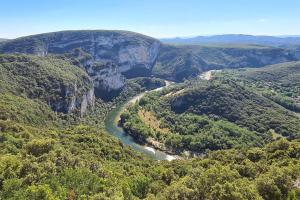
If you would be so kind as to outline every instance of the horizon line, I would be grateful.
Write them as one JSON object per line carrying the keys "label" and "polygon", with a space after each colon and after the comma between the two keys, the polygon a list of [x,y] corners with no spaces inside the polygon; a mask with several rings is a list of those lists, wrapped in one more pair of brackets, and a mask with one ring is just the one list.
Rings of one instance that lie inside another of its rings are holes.
{"label": "horizon line", "polygon": [[29,36],[32,36],[42,34],[52,33],[68,31],[124,31],[131,32],[135,33],[140,34],[158,39],[177,39],[175,38],[182,39],[188,39],[198,37],[207,37],[216,36],[231,35],[235,35],[254,36],[261,36],[280,37],[300,37],[300,34],[259,34],[239,33],[222,33],[208,34],[204,34],[184,35],[178,36],[160,37],[156,37],[146,33],[128,30],[120,29],[66,29],[62,30],[57,30],[45,32],[39,32],[25,35],[21,35],[16,37],[10,37],[0,36],[0,39],[4,39],[11,40]]}

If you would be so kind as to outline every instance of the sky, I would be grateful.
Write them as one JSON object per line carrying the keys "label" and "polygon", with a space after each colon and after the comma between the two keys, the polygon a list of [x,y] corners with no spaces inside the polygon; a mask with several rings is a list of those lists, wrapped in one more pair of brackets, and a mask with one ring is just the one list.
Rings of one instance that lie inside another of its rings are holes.
{"label": "sky", "polygon": [[101,29],[112,30],[127,30],[137,32],[158,38],[166,38],[179,36],[184,37],[189,37],[199,35],[234,34],[273,35],[300,35],[300,0],[0,0],[0,38],[11,38],[47,32],[51,32],[65,30]]}

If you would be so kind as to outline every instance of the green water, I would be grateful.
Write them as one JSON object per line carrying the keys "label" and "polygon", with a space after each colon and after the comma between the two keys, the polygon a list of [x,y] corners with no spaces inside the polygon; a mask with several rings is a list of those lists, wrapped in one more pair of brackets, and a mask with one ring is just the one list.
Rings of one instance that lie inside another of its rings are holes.
{"label": "green water", "polygon": [[[105,125],[107,132],[116,137],[125,145],[129,146],[134,149],[148,156],[153,159],[158,160],[173,160],[174,158],[173,156],[161,151],[159,151],[150,147],[147,147],[136,143],[133,137],[125,133],[125,132],[122,127],[118,126],[118,122],[120,118],[120,115],[126,107],[130,101],[128,101],[128,102],[119,106],[118,106],[111,111],[108,115],[105,121]],[[139,97],[144,96],[142,95],[146,93],[141,93],[143,94],[138,95]]]}

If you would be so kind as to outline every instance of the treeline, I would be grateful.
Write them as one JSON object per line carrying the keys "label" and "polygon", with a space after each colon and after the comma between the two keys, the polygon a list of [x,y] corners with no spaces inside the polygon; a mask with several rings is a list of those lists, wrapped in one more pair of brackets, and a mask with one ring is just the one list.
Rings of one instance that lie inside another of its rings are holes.
{"label": "treeline", "polygon": [[[270,140],[270,134],[263,135],[232,123],[215,115],[198,116],[193,113],[176,114],[171,110],[170,101],[156,101],[158,93],[152,94],[140,101],[139,107],[143,107],[147,111],[154,109],[162,109],[154,113],[151,119],[159,119],[161,126],[155,126],[164,133],[160,137],[165,139],[166,144],[172,143],[176,147],[182,143],[176,140],[169,140],[166,136],[167,131],[178,134],[187,141],[186,145],[193,146],[194,138],[198,137],[201,142],[193,147],[203,149],[215,148],[210,150],[229,148],[239,148],[228,150],[208,151],[200,158],[186,160],[164,161],[158,162],[150,159],[127,147],[104,131],[103,122],[111,108],[148,87],[143,80],[130,80],[119,96],[110,102],[96,101],[94,109],[81,118],[74,114],[65,114],[54,112],[44,101],[44,97],[49,95],[58,98],[55,92],[56,84],[63,83],[68,84],[70,80],[84,79],[85,75],[80,72],[76,68],[68,73],[59,75],[58,82],[44,81],[58,73],[55,69],[62,67],[69,68],[65,61],[61,61],[51,57],[42,58],[37,61],[33,58],[26,58],[22,55],[2,57],[0,81],[0,199],[49,200],[67,199],[71,200],[80,199],[126,199],[130,200],[141,199],[170,199],[174,200],[189,199],[261,199],[272,200],[281,199],[295,200],[300,198],[300,190],[296,184],[300,176],[300,142],[281,139],[265,146],[262,145]],[[27,91],[40,91],[39,95],[34,98],[29,98]],[[28,77],[26,69],[36,71],[37,77]],[[14,59],[22,59],[17,64]],[[177,126],[171,126],[174,121]],[[252,149],[248,146],[257,146]],[[35,65],[36,61],[41,65]]]}
{"label": "treeline", "polygon": [[[197,153],[205,153],[209,151],[216,150],[234,148],[242,148],[254,146],[261,146],[271,140],[271,134],[261,135],[255,132],[247,130],[227,121],[218,119],[212,117],[195,115],[190,113],[177,115],[177,114],[161,108],[155,108],[158,118],[157,120],[160,120],[160,127],[156,128],[143,122],[138,114],[139,107],[135,106],[130,108],[121,115],[121,121],[123,128],[139,142],[143,144],[148,142],[150,140],[154,140],[162,143],[161,145],[156,147],[163,150],[167,150],[177,154],[183,154],[185,150],[191,151]],[[143,102],[147,101],[144,97]]]}
{"label": "treeline", "polygon": [[121,122],[124,128],[127,132],[135,137],[138,142],[153,144],[153,140],[159,142],[158,148],[180,154],[186,150],[194,152],[203,153],[212,150],[235,148],[243,148],[263,145],[270,142],[275,136],[279,134],[290,139],[300,138],[300,120],[297,116],[264,97],[251,91],[235,82],[226,80],[220,80],[218,79],[211,82],[187,82],[185,88],[181,86],[169,89],[161,92],[148,94],[140,100],[138,105],[134,105],[121,115]]}
{"label": "treeline", "polygon": [[221,73],[216,74],[220,78],[225,78],[236,81],[245,86],[261,94],[289,110],[296,112],[300,112],[299,100],[297,100],[300,95],[300,62],[288,62],[275,65],[272,65],[257,69],[257,68],[252,69],[232,70],[226,70]]}
{"label": "treeline", "polygon": [[280,105],[289,110],[296,112],[300,112],[300,104],[295,102],[292,98],[278,94],[271,92],[267,91],[262,93],[263,96],[270,99]]}
{"label": "treeline", "polygon": [[209,115],[216,115],[217,117],[224,118],[231,122],[248,129],[262,134],[266,133],[270,130],[274,130],[275,132],[292,139],[299,138],[300,129],[299,122],[300,119],[293,113],[279,106],[275,103],[266,98],[262,97],[260,94],[250,90],[235,81],[229,80],[214,80],[206,85],[204,84],[195,85],[183,95],[175,97],[170,100],[172,110],[178,113],[189,112],[200,115],[204,114]]}
{"label": "treeline", "polygon": [[289,142],[283,139],[272,143],[263,148],[253,148],[234,150],[226,150],[210,152],[205,157],[196,159],[158,162],[150,160],[125,147],[115,140],[91,127],[79,125],[66,130],[61,129],[39,130],[22,125],[7,121],[0,121],[1,132],[0,169],[0,199],[26,199],[30,200],[51,199],[168,199],[178,200],[183,199],[264,199],[268,200],[281,199],[297,200],[300,196],[300,189],[295,186],[300,174],[300,142]]}

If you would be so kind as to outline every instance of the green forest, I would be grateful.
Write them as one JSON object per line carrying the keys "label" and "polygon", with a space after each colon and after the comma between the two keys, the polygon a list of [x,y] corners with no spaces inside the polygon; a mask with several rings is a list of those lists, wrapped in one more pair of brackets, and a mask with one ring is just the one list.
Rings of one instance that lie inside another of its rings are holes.
{"label": "green forest", "polygon": [[299,117],[294,113],[280,106],[269,99],[242,86],[235,81],[220,77],[210,82],[196,80],[188,83],[184,86],[175,87],[165,91],[148,94],[135,105],[129,108],[121,116],[121,122],[128,133],[132,135],[141,142],[147,143],[151,139],[163,143],[162,148],[166,148],[175,153],[182,153],[185,149],[194,152],[203,153],[209,150],[216,150],[233,148],[260,147],[279,137],[285,137],[289,139],[299,139],[300,128]]}
{"label": "green forest", "polygon": [[[141,199],[182,200],[186,199],[197,200],[215,199],[226,200],[295,200],[300,199],[300,125],[298,105],[299,87],[297,76],[299,63],[294,62],[257,69],[227,70],[213,73],[213,80],[207,81],[196,78],[167,86],[165,81],[154,76],[125,79],[126,83],[118,95],[107,101],[97,97],[92,105],[87,104],[86,94],[93,89],[93,81],[81,65],[82,61],[77,60],[68,55],[57,55],[39,56],[20,54],[0,54],[0,199],[15,200],[39,200],[43,199],[52,200],[66,199],[71,200],[87,199],[102,200],[134,200]],[[106,131],[104,122],[109,112],[145,91],[145,96],[136,103],[129,105],[121,115],[120,126],[138,142],[161,150],[179,158],[172,161],[163,160],[157,161],[129,147]],[[148,92],[148,91],[165,86],[162,90]],[[287,69],[286,76],[277,76]],[[86,112],[82,113],[82,105],[87,106]]]}
{"label": "green forest", "polygon": [[236,70],[225,70],[221,73],[216,74],[217,78],[219,76],[230,80],[234,79],[237,83],[238,82],[242,85],[252,89],[282,106],[290,110],[298,113],[300,110],[298,97],[300,96],[299,80],[300,76],[300,62],[299,61],[295,62],[290,62],[279,64],[266,66],[261,68],[248,68]]}

